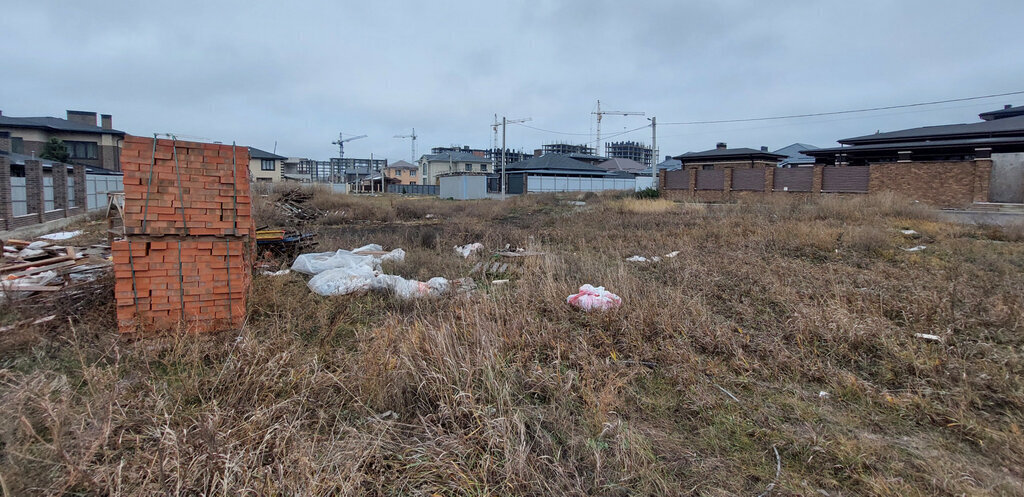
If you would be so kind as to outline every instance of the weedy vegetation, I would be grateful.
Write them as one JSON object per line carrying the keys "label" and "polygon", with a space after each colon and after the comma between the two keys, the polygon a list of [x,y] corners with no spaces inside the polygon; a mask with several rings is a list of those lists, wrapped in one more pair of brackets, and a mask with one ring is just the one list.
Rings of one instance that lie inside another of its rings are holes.
{"label": "weedy vegetation", "polygon": [[[374,243],[406,249],[408,258],[384,269],[412,278],[467,276],[478,259],[457,257],[452,246],[481,241],[490,251],[507,245],[545,251],[548,256],[529,260],[509,284],[498,286],[478,277],[475,292],[429,300],[403,301],[377,294],[320,298],[308,290],[301,275],[255,276],[245,328],[216,334],[128,338],[116,336],[112,299],[39,327],[0,333],[0,484],[5,495],[760,495],[771,487],[770,495],[1024,495],[1024,242],[1019,231],[939,223],[927,209],[890,196],[773,200],[710,205],[589,194],[585,206],[563,202],[576,197],[532,196],[500,202],[336,195],[318,190],[311,203],[336,213],[304,228],[318,232],[323,251]],[[625,301],[616,311],[585,313],[567,306],[564,299],[584,283],[606,286]],[[287,223],[269,206],[256,204],[264,225]],[[649,263],[626,262],[630,255],[656,256],[676,251],[679,255]],[[8,305],[2,317],[8,323],[33,311]]]}

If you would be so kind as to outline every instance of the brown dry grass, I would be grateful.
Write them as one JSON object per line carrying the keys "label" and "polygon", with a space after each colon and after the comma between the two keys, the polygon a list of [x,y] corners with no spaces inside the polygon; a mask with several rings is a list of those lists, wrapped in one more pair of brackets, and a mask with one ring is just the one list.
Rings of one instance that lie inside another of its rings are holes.
{"label": "brown dry grass", "polygon": [[[407,303],[378,295],[323,298],[310,293],[298,275],[255,279],[248,325],[238,333],[129,341],[113,336],[113,319],[105,312],[38,338],[34,346],[0,350],[0,472],[9,495],[105,494],[370,495],[758,495],[774,480],[776,448],[783,468],[774,493],[787,495],[1024,495],[1024,381],[1024,244],[1003,230],[957,226],[935,221],[929,212],[891,197],[793,201],[633,212],[612,196],[591,196],[583,208],[561,203],[556,196],[522,197],[509,202],[458,202],[385,196],[318,199],[354,214],[322,229],[324,250],[375,242],[408,250],[408,259],[387,269],[409,277],[464,277],[475,262],[455,257],[452,246],[480,240],[489,247],[529,246],[549,252],[506,287],[492,287],[484,279],[474,294]],[[625,299],[618,312],[587,314],[568,308],[564,298],[583,282],[604,285]],[[680,256],[654,264],[629,264],[624,257],[676,251]],[[914,333],[938,334],[942,343],[915,338]],[[899,228],[915,228],[919,238],[905,238]],[[898,250],[918,244],[929,246],[923,253]],[[656,362],[651,369],[628,361]],[[419,222],[429,213],[440,223]]]}

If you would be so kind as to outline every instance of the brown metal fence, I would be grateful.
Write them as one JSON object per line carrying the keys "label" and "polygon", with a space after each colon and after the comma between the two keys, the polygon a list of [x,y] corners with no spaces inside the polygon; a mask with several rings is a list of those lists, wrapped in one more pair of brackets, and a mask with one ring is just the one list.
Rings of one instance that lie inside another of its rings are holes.
{"label": "brown metal fence", "polygon": [[690,187],[689,182],[690,176],[689,171],[681,170],[676,171],[665,171],[665,188],[671,190],[688,190]]}
{"label": "brown metal fence", "polygon": [[870,167],[866,166],[849,166],[841,167],[829,166],[822,169],[822,184],[821,191],[832,193],[867,193],[869,188],[870,172]]}
{"label": "brown metal fence", "polygon": [[733,172],[731,189],[738,191],[764,191],[765,183],[765,168],[753,168],[751,169],[734,169]]}
{"label": "brown metal fence", "polygon": [[724,170],[696,170],[696,190],[724,190]]}
{"label": "brown metal fence", "polygon": [[806,168],[777,168],[774,172],[774,183],[773,187],[774,191],[805,192],[810,192],[813,187],[813,177],[814,173],[813,168],[808,167]]}

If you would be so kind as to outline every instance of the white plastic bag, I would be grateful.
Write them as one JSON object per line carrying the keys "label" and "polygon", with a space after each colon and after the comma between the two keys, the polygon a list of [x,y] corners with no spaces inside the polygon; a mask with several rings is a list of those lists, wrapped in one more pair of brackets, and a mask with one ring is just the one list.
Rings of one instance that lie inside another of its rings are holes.
{"label": "white plastic bag", "polygon": [[379,269],[382,262],[404,262],[405,251],[399,248],[381,256],[353,253],[363,251],[382,251],[381,245],[372,244],[349,251],[341,249],[335,252],[328,252],[304,254],[299,255],[293,263],[291,269],[305,274],[314,275],[330,269],[341,268],[353,268],[359,266],[364,266],[374,269]]}
{"label": "white plastic bag", "polygon": [[313,292],[323,296],[342,295],[357,292],[364,292],[373,289],[377,275],[371,267],[364,265],[354,265],[356,266],[328,269],[317,274],[308,282],[308,286]]}
{"label": "white plastic bag", "polygon": [[476,252],[485,248],[483,244],[479,243],[473,243],[465,245],[454,247],[455,252],[464,258],[468,258],[468,257]]}
{"label": "white plastic bag", "polygon": [[605,290],[603,286],[599,287],[595,287],[589,284],[585,284],[579,288],[579,293],[567,297],[567,303],[580,308],[586,311],[595,310],[607,310],[616,308],[621,305],[621,298],[614,294]]}

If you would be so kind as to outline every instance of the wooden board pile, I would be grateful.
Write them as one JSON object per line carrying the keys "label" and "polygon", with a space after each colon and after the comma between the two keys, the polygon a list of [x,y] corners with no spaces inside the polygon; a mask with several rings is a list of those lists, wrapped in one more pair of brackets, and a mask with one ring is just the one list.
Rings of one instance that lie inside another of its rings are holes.
{"label": "wooden board pile", "polygon": [[254,230],[251,214],[247,147],[127,136],[121,158],[125,184],[124,217],[126,239],[114,242],[115,292],[120,332],[181,330],[199,332],[236,328],[244,321],[247,295],[251,278],[252,245]]}
{"label": "wooden board pile", "polygon": [[105,245],[95,245],[84,247],[57,244],[42,240],[32,242],[25,240],[10,239],[3,243],[3,261],[0,265],[0,291],[5,299],[14,300],[34,298],[60,291],[72,286],[79,286],[94,280],[109,271],[111,264],[107,258],[110,252],[110,247]]}

